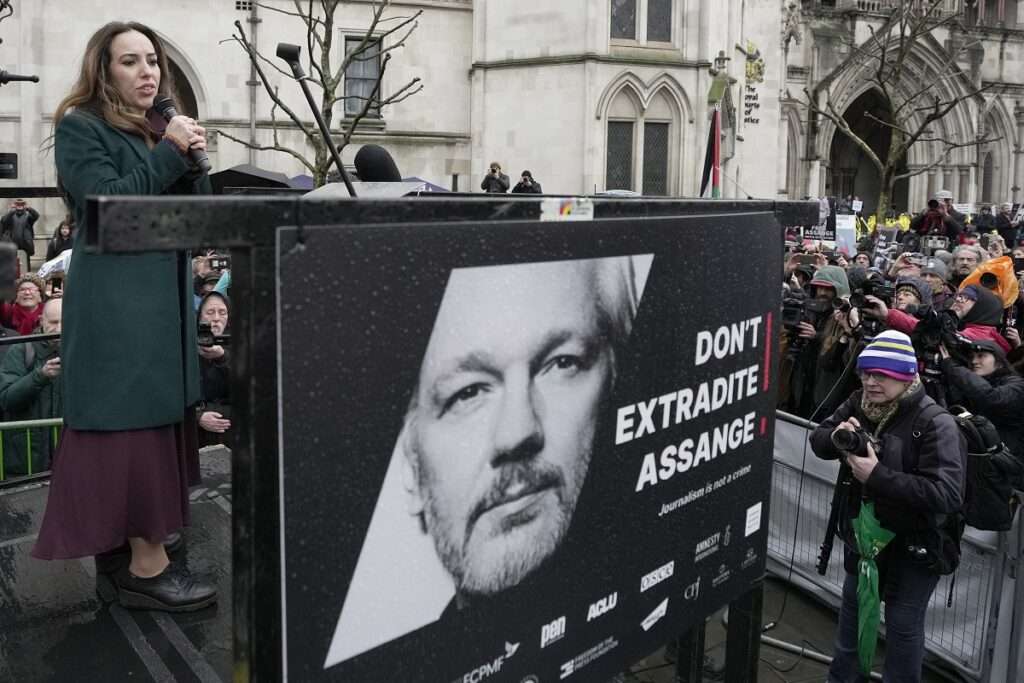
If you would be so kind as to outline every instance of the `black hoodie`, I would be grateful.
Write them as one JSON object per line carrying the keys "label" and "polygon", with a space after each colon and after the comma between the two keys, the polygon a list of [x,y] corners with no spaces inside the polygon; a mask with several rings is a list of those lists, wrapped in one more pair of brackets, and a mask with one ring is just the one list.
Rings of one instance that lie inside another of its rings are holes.
{"label": "black hoodie", "polygon": [[973,290],[976,296],[975,304],[965,315],[961,321],[961,327],[971,324],[998,327],[1002,321],[1003,313],[1002,300],[991,291],[979,285],[969,285],[962,291]]}

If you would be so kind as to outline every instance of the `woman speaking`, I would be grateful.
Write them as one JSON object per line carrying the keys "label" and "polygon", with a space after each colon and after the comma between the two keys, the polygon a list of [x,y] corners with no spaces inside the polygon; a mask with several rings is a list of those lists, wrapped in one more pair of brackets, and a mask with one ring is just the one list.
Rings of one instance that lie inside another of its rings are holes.
{"label": "woman speaking", "polygon": [[[94,254],[75,248],[69,270],[64,298],[61,350],[65,400],[64,432],[56,455],[46,513],[33,554],[40,559],[66,559],[96,554],[98,571],[113,571],[120,604],[128,608],[187,611],[203,608],[216,600],[216,590],[193,579],[187,568],[170,562],[163,542],[188,523],[188,485],[199,482],[194,405],[198,400],[198,371],[189,261],[181,255],[160,253],[129,255]],[[156,34],[143,24],[114,22],[101,27],[88,42],[77,82],[55,110],[54,146],[58,180],[81,235],[87,232],[86,196],[95,195],[149,195],[209,193],[209,180],[189,162],[188,149],[205,149],[205,131],[187,116],[177,116],[165,123],[152,108],[156,97],[173,94],[165,52]]]}

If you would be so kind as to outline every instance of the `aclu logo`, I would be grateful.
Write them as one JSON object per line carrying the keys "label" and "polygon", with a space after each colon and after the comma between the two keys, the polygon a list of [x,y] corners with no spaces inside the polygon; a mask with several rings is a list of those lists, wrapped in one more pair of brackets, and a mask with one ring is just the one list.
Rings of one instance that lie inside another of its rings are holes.
{"label": "aclu logo", "polygon": [[504,663],[515,655],[520,646],[520,643],[511,644],[505,641],[505,653],[491,661],[480,666],[465,674],[461,677],[456,679],[453,683],[479,683],[500,672]]}
{"label": "aclu logo", "polygon": [[542,649],[564,637],[566,630],[566,617],[562,616],[550,623],[542,627],[541,644]]}
{"label": "aclu logo", "polygon": [[641,592],[644,592],[674,575],[674,560],[658,568],[643,577],[641,581]]}
{"label": "aclu logo", "polygon": [[684,589],[684,599],[688,601],[695,601],[699,597],[700,591],[701,578],[699,575],[698,578]]}
{"label": "aclu logo", "polygon": [[668,598],[666,598],[642,621],[641,625],[644,631],[648,631],[667,614]]}
{"label": "aclu logo", "polygon": [[609,612],[615,608],[617,604],[617,592],[613,592],[612,594],[590,605],[587,616],[587,623]]}

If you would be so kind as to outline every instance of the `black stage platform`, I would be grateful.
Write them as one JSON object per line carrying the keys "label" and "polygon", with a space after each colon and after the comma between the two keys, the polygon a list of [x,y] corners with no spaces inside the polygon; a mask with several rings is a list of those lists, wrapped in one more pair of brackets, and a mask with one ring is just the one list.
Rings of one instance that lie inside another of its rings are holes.
{"label": "black stage platform", "polygon": [[[152,612],[127,611],[104,601],[98,594],[111,595],[112,588],[102,578],[98,586],[92,559],[62,562],[41,562],[29,556],[45,505],[48,485],[40,483],[0,492],[0,681],[15,683],[104,683],[130,681],[225,683],[232,679],[231,628],[231,507],[230,454],[225,448],[203,451],[203,485],[192,492],[192,525],[187,531],[187,563],[197,572],[216,579],[220,590],[220,604],[196,613],[174,616]],[[790,591],[783,619],[771,636],[829,653],[836,615],[798,592]],[[826,669],[823,664],[763,646],[758,681],[824,681]],[[666,664],[664,649],[635,664],[623,683],[671,683],[676,667]],[[722,665],[725,631],[717,617],[709,622],[706,642],[713,664]],[[785,585],[772,579],[766,583],[764,620],[774,620],[781,606]],[[924,681],[945,680],[926,671]]]}

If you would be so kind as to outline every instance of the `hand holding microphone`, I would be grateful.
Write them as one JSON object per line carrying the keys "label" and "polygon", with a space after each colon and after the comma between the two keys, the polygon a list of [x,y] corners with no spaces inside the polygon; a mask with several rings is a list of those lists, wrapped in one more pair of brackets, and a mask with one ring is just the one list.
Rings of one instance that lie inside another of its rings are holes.
{"label": "hand holding microphone", "polygon": [[178,114],[171,99],[166,96],[159,96],[154,101],[153,108],[169,122],[164,136],[169,137],[180,149],[187,149],[190,157],[203,173],[209,173],[211,167],[206,150],[205,130],[192,119]]}

